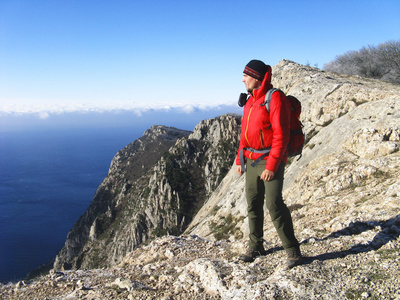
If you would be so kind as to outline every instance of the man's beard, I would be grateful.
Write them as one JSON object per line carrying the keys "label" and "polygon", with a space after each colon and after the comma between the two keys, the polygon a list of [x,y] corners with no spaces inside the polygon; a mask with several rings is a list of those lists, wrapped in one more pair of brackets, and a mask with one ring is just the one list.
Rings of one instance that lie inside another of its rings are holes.
{"label": "man's beard", "polygon": [[246,89],[248,93],[252,93],[254,89],[255,88],[252,88],[246,87]]}

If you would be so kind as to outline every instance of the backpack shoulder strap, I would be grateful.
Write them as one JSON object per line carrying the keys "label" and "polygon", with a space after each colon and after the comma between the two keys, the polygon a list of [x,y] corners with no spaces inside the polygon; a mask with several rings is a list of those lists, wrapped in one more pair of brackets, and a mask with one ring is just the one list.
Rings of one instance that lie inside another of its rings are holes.
{"label": "backpack shoulder strap", "polygon": [[274,88],[272,88],[268,90],[265,96],[265,100],[264,101],[261,105],[261,106],[265,106],[268,112],[270,112],[270,104],[272,95],[275,91],[279,91],[281,90]]}

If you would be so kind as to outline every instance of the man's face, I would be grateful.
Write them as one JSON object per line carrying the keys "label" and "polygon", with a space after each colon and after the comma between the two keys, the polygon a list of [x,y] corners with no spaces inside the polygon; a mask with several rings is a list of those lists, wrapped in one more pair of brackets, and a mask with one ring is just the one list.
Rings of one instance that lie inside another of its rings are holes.
{"label": "man's face", "polygon": [[243,74],[243,80],[242,80],[245,84],[247,91],[251,93],[255,89],[259,88],[261,86],[261,82],[258,80],[246,74]]}

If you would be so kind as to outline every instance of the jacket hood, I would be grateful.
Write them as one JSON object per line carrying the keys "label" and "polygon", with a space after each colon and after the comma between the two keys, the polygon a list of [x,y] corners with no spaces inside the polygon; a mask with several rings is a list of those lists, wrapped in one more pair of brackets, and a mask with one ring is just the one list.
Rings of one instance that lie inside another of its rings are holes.
{"label": "jacket hood", "polygon": [[273,87],[271,83],[272,70],[271,66],[267,65],[267,71],[265,75],[261,85],[260,88],[254,90],[253,93],[254,98],[257,99],[264,96],[267,92],[267,91]]}

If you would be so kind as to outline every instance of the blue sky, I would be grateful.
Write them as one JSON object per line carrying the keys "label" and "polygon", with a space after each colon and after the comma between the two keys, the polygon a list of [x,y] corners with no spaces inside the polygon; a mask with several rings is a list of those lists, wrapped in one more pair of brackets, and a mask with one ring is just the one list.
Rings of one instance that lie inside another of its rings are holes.
{"label": "blue sky", "polygon": [[86,110],[134,109],[139,110],[179,107],[189,112],[195,107],[204,107],[236,103],[239,93],[244,91],[241,72],[248,61],[255,58],[260,59],[273,66],[283,59],[287,59],[321,68],[338,55],[369,45],[375,45],[400,38],[400,0],[328,1],[251,1],[190,1],[126,1],[22,0],[18,1],[0,0],[0,113],[28,112],[61,113],[65,111]]}

